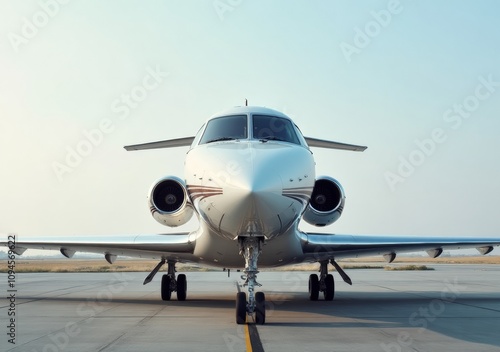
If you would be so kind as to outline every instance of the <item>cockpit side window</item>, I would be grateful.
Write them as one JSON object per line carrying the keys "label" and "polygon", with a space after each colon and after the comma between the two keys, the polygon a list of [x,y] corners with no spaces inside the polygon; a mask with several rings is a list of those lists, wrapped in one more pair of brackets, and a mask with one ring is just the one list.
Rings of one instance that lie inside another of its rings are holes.
{"label": "cockpit side window", "polygon": [[235,115],[233,116],[228,116],[216,118],[208,121],[206,128],[200,141],[200,144],[204,144],[219,141],[230,140],[247,139],[247,115]]}
{"label": "cockpit side window", "polygon": [[191,147],[191,149],[197,145],[198,145],[199,142],[202,136],[202,132],[204,131],[205,125],[206,124],[203,124],[196,134],[192,144]]}
{"label": "cockpit side window", "polygon": [[294,128],[290,120],[274,116],[260,115],[253,115],[253,138],[261,140],[277,140],[297,144],[301,144]]}

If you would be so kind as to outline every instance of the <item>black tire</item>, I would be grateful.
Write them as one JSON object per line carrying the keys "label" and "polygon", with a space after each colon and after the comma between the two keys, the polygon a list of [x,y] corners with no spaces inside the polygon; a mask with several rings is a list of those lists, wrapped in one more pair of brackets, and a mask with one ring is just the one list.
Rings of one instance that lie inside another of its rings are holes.
{"label": "black tire", "polygon": [[325,286],[324,297],[325,301],[332,301],[334,298],[335,290],[334,279],[332,274],[328,274],[325,278]]}
{"label": "black tire", "polygon": [[236,298],[236,323],[239,324],[245,324],[246,322],[247,311],[246,308],[247,303],[246,300],[246,293],[244,292],[238,292]]}
{"label": "black tire", "polygon": [[256,304],[255,317],[255,323],[259,325],[261,325],[265,324],[266,313],[265,310],[265,294],[262,292],[257,292],[255,295]]}
{"label": "black tire", "polygon": [[187,292],[187,282],[186,275],[184,274],[179,274],[177,278],[177,297],[178,301],[184,301],[186,300]]}
{"label": "black tire", "polygon": [[309,297],[311,301],[317,301],[319,297],[319,279],[317,274],[311,274],[309,278]]}
{"label": "black tire", "polygon": [[161,297],[163,301],[169,301],[171,298],[171,294],[172,292],[170,288],[171,278],[166,274],[162,276],[161,289]]}

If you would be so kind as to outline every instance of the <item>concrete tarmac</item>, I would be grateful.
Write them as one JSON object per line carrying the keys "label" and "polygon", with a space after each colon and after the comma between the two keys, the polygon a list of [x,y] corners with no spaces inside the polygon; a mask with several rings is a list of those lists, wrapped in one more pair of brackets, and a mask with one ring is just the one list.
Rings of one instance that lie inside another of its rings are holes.
{"label": "concrete tarmac", "polygon": [[[247,337],[250,329],[257,332],[264,351],[500,351],[500,265],[447,265],[431,264],[435,271],[386,271],[379,269],[366,269],[347,270],[353,281],[353,286],[346,285],[335,272],[337,294],[333,302],[308,301],[307,288],[308,272],[261,272],[258,277],[267,301],[266,326],[235,325],[235,282],[239,277],[238,273],[208,272],[188,273],[188,296],[186,301],[179,303],[173,293],[173,301],[161,302],[159,290],[160,273],[149,285],[141,285],[147,273],[29,273],[16,275],[14,292],[8,292],[8,274],[2,274],[3,297],[0,301],[0,351],[47,352],[70,351],[134,351],[242,351],[259,350]],[[14,328],[9,320],[15,317]],[[14,310],[15,316],[8,316]]]}

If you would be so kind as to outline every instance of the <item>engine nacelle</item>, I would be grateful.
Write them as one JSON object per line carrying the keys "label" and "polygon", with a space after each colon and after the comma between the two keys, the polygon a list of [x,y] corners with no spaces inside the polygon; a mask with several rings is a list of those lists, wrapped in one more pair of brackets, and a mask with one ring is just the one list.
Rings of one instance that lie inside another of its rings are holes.
{"label": "engine nacelle", "polygon": [[161,179],[154,183],[150,190],[148,198],[148,204],[154,219],[163,225],[174,227],[182,225],[188,222],[191,218],[193,214],[193,208],[188,195],[184,181],[174,176],[169,176]]}
{"label": "engine nacelle", "polygon": [[340,218],[345,204],[345,194],[343,188],[337,180],[327,176],[323,176],[316,179],[314,187],[310,201],[303,215],[303,220],[312,225],[320,227],[332,224]]}

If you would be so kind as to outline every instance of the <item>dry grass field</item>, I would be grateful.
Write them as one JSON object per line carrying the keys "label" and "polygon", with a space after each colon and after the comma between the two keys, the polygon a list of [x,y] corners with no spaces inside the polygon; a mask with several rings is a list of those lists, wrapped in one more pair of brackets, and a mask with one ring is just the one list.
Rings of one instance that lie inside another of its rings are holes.
{"label": "dry grass field", "polygon": [[[500,256],[490,255],[484,256],[462,256],[440,257],[435,259],[428,257],[397,257],[393,263],[413,263],[436,264],[500,264]],[[385,263],[384,257],[365,257],[367,258],[345,259],[340,262],[344,263]]]}
{"label": "dry grass field", "polygon": [[[150,272],[157,264],[157,260],[128,259],[118,259],[114,264],[110,265],[103,259],[41,259],[25,260],[17,257],[15,270],[19,273],[26,272]],[[388,265],[382,257],[372,257],[340,260],[339,263],[344,269],[374,269],[397,270],[433,270],[432,264],[500,264],[500,256],[459,256],[455,257],[446,257],[433,259],[424,257],[398,257],[392,264]],[[291,271],[314,271],[318,270],[318,263],[312,263],[283,267],[275,270]],[[209,271],[210,269],[196,266],[179,264],[177,267],[178,272],[185,271]],[[0,272],[7,272],[7,261],[4,259],[3,264],[0,268]],[[264,269],[261,271],[266,271],[270,269]]]}
{"label": "dry grass field", "polygon": [[[103,259],[45,259],[23,260],[19,258],[16,261],[16,272],[20,273],[27,272],[149,272],[157,265],[158,261],[154,260],[146,260],[130,259],[118,260],[113,264],[109,264]],[[205,271],[208,269],[179,264],[176,269],[179,271]],[[7,272],[6,264],[0,268],[0,272]]]}

